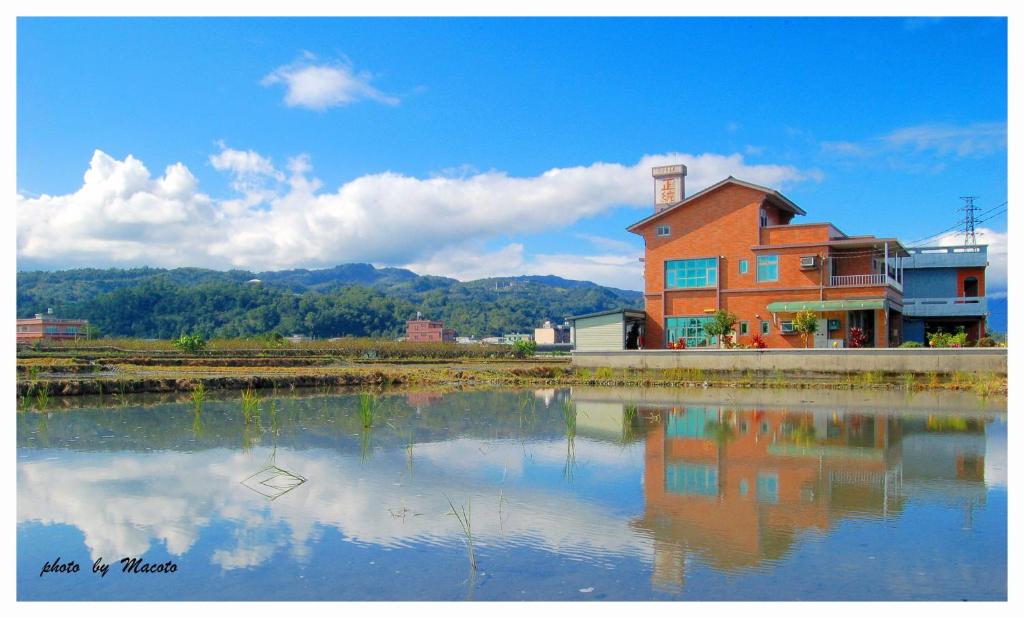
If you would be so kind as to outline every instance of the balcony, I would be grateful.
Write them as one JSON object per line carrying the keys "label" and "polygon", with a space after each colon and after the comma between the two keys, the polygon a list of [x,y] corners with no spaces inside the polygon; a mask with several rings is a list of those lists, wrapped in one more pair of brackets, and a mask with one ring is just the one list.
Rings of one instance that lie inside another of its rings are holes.
{"label": "balcony", "polygon": [[948,297],[946,298],[904,298],[904,304],[903,315],[907,317],[978,317],[988,314],[986,297]]}
{"label": "balcony", "polygon": [[903,259],[903,267],[907,269],[928,268],[986,267],[988,262],[986,245],[977,245],[973,246],[927,247],[921,247],[908,249],[909,257]]}
{"label": "balcony", "polygon": [[881,286],[888,285],[902,293],[903,289],[902,283],[890,275],[877,273],[875,274],[837,275],[831,276],[830,281],[830,287],[858,287]]}

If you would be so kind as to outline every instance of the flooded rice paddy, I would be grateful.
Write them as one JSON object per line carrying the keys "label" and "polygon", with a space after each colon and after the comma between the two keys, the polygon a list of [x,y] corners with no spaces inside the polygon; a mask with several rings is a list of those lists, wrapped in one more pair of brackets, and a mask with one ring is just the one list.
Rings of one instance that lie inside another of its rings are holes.
{"label": "flooded rice paddy", "polygon": [[1005,401],[982,401],[970,396],[858,392],[575,389],[360,395],[258,393],[258,399],[146,404],[122,401],[61,411],[24,411],[17,414],[17,595],[20,600],[997,600],[1007,599],[1007,425]]}

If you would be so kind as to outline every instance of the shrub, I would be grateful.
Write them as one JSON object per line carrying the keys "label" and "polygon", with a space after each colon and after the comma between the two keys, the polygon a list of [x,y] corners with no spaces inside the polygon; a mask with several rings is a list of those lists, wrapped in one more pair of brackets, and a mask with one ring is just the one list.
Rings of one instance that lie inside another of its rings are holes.
{"label": "shrub", "polygon": [[195,334],[188,335],[183,333],[179,338],[173,341],[174,347],[186,353],[195,353],[205,350],[207,344],[201,335]]}
{"label": "shrub", "polygon": [[927,335],[928,342],[930,347],[941,348],[957,348],[964,347],[967,340],[967,336],[964,327],[960,326],[956,334],[947,333],[943,332],[941,328],[935,332]]}
{"label": "shrub", "polygon": [[768,347],[766,342],[764,338],[759,332],[753,335],[751,342],[751,346],[756,349],[764,349]]}
{"label": "shrub", "polygon": [[903,348],[922,348],[923,344],[919,342],[915,341],[905,341],[898,347]]}
{"label": "shrub", "polygon": [[977,345],[979,347],[996,347],[996,342],[992,337],[986,336],[978,340]]}
{"label": "shrub", "polygon": [[512,344],[513,355],[517,358],[524,358],[533,356],[536,352],[537,346],[536,342],[528,340],[517,340]]}
{"label": "shrub", "polygon": [[849,348],[863,348],[868,339],[860,327],[852,327],[849,332]]}

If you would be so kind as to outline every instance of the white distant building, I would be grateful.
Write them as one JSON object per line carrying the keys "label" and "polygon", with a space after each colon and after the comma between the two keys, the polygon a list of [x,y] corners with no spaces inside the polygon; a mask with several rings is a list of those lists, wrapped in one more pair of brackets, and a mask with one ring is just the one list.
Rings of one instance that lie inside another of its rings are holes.
{"label": "white distant building", "polygon": [[549,345],[567,343],[571,343],[571,327],[569,324],[555,325],[546,320],[543,326],[534,330],[534,341],[539,345]]}

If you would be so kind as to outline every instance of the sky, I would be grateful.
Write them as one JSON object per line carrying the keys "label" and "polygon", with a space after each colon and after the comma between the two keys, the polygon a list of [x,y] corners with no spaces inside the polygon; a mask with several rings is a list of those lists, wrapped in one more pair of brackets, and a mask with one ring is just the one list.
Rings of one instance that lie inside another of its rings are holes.
{"label": "sky", "polygon": [[605,18],[377,19],[355,18],[19,18],[17,22],[17,263],[19,270],[142,266],[269,270],[363,262],[464,279],[525,274],[554,275],[640,290],[642,240],[624,229],[653,211],[652,166],[681,162],[688,166],[687,195],[731,175],[780,190],[809,214],[796,222],[830,221],[846,233],[898,237],[906,243],[962,243],[951,230],[963,216],[961,196],[977,196],[980,242],[990,243],[989,293],[1005,296],[1007,226],[1007,21],[1003,18]]}

